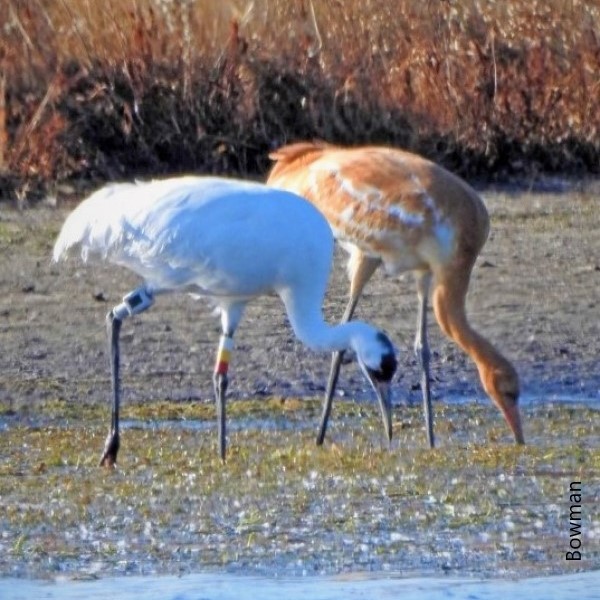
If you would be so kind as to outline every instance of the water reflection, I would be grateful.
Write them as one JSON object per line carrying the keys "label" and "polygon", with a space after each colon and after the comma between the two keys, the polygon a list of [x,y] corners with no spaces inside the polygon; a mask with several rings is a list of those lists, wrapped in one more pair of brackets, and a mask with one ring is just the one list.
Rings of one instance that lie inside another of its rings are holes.
{"label": "water reflection", "polygon": [[524,600],[548,598],[554,600],[592,600],[600,598],[600,571],[557,576],[514,580],[487,580],[440,578],[403,578],[362,574],[323,578],[315,577],[292,579],[272,579],[223,574],[199,574],[182,576],[156,576],[113,578],[90,581],[59,580],[50,582],[10,579],[0,579],[0,597],[4,600],[72,600],[84,598],[88,600],[115,598],[122,600],[248,600],[282,600],[307,600],[348,600],[398,598],[405,600],[432,600],[453,599],[486,600]]}

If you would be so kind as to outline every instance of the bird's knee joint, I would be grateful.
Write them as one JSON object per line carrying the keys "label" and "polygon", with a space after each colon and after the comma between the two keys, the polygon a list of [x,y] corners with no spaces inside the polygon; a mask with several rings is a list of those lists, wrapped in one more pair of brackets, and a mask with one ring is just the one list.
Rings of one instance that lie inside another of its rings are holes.
{"label": "bird's knee joint", "polygon": [[222,395],[227,391],[228,383],[228,377],[226,373],[214,373],[213,380],[215,391],[218,395]]}
{"label": "bird's knee joint", "polygon": [[146,288],[142,287],[131,292],[123,297],[123,302],[113,308],[112,313],[113,317],[122,321],[126,317],[141,313],[150,307],[154,302],[153,296]]}
{"label": "bird's knee joint", "polygon": [[430,352],[429,347],[423,344],[419,343],[415,343],[414,350],[416,356],[419,361],[423,364],[429,362],[430,358]]}

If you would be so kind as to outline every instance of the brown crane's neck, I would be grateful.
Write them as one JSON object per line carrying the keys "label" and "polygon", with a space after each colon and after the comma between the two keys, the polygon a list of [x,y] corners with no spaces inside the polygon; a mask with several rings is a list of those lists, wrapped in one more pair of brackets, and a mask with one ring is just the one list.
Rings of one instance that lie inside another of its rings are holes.
{"label": "brown crane's neck", "polygon": [[513,432],[517,442],[523,443],[524,439],[517,402],[520,392],[519,378],[514,366],[483,336],[473,329],[466,318],[465,309],[466,290],[468,285],[468,280],[463,271],[461,275],[454,273],[454,277],[446,277],[434,287],[433,298],[433,305],[436,317],[443,331],[461,347],[473,360],[476,364],[482,384],[486,392],[501,411],[505,419]]}
{"label": "brown crane's neck", "polygon": [[489,340],[475,330],[467,320],[465,309],[466,295],[468,284],[468,278],[463,273],[459,274],[455,272],[450,276],[446,276],[442,282],[435,283],[433,301],[436,317],[443,331],[459,345],[476,363],[480,373],[488,369],[500,369],[506,371],[514,371],[514,367],[493,345]]}

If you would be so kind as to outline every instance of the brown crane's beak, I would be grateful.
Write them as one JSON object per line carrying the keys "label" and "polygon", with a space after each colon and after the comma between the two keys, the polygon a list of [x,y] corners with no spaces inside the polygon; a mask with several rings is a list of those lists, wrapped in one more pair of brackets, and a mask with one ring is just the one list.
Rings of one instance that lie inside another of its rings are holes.
{"label": "brown crane's beak", "polygon": [[520,414],[517,401],[513,403],[508,403],[502,406],[501,409],[505,419],[513,433],[515,438],[515,443],[520,444],[525,444],[524,434],[523,433]]}

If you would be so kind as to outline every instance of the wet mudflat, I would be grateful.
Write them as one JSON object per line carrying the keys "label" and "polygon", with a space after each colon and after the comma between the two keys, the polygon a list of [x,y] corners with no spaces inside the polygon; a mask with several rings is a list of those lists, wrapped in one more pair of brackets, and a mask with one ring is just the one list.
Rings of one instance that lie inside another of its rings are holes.
{"label": "wet mudflat", "polygon": [[[314,445],[314,432],[303,425],[317,422],[316,403],[308,401],[240,401],[232,403],[229,459],[224,466],[217,457],[215,432],[175,426],[178,417],[184,425],[205,418],[191,406],[161,403],[153,417],[146,405],[142,426],[137,424],[135,406],[124,411],[127,422],[119,466],[115,472],[97,468],[106,428],[93,410],[83,422],[72,418],[56,402],[47,409],[41,403],[34,420],[23,422],[15,416],[4,418],[0,490],[3,506],[0,568],[6,575],[29,576],[183,573],[209,569],[284,576],[311,575],[358,571],[395,571],[491,575],[550,574],[597,567],[600,559],[600,485],[599,412],[593,407],[560,404],[526,408],[530,446],[512,446],[501,421],[488,406],[459,405],[437,408],[439,449],[425,449],[420,408],[398,410],[395,422],[397,437],[390,450],[383,442],[376,407],[339,402],[329,441],[322,449]],[[584,482],[583,560],[565,562],[565,552],[569,550],[569,488],[572,481]]]}
{"label": "wet mudflat", "polygon": [[[49,264],[50,248],[66,212],[44,209],[0,215],[1,278],[0,289],[0,575],[31,578],[130,576],[203,572],[288,577],[362,572],[489,577],[537,576],[600,569],[600,378],[596,367],[600,349],[600,279],[597,196],[586,192],[568,196],[485,195],[492,214],[493,233],[474,273],[468,307],[472,322],[515,361],[524,383],[523,421],[528,446],[515,447],[502,418],[483,395],[473,365],[431,325],[437,449],[427,450],[419,400],[419,374],[411,351],[416,309],[413,283],[376,276],[359,308],[359,317],[384,325],[400,351],[399,375],[395,384],[394,440],[390,450],[384,442],[377,409],[355,364],[345,365],[325,446],[317,448],[314,443],[328,361],[297,344],[275,297],[253,303],[240,329],[232,364],[229,455],[226,465],[218,459],[210,377],[219,328],[208,307],[184,297],[161,298],[152,310],[123,327],[124,432],[118,470],[107,471],[97,466],[108,424],[109,388],[103,316],[137,281],[126,273],[108,268],[87,268],[77,261],[59,266]],[[570,539],[570,484],[582,481],[582,561],[565,561]],[[342,269],[334,276],[324,311],[332,321],[341,314],[347,288]]]}

